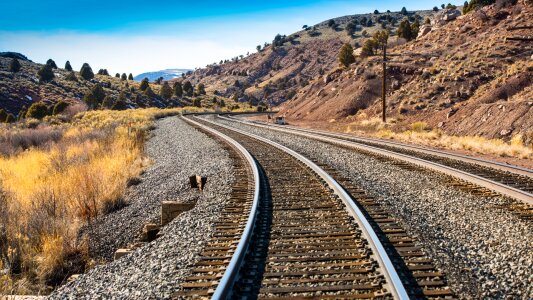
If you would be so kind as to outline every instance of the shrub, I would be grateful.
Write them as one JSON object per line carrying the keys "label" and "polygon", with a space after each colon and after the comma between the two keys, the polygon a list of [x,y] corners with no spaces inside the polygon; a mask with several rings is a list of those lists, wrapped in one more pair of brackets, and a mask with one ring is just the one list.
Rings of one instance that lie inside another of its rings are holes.
{"label": "shrub", "polygon": [[69,103],[62,101],[58,101],[54,106],[52,112],[53,115],[56,115],[62,113],[69,105]]}
{"label": "shrub", "polygon": [[197,89],[197,93],[200,95],[205,95],[206,93],[205,89],[205,85],[203,83],[199,83],[201,84],[198,84]]}
{"label": "shrub", "polygon": [[374,14],[379,14],[379,12],[376,8],[376,10],[374,10]]}
{"label": "shrub", "polygon": [[193,101],[193,106],[199,107],[203,106],[201,104],[201,100],[199,98],[195,98]]}
{"label": "shrub", "polygon": [[73,71],[73,69],[69,61],[66,61],[64,69],[68,71]]}
{"label": "shrub", "polygon": [[112,106],[111,109],[114,110],[126,110],[128,107],[124,99],[118,98]]}
{"label": "shrub", "polygon": [[55,76],[51,66],[47,64],[44,64],[38,72],[40,82],[45,82],[53,80]]}
{"label": "shrub", "polygon": [[88,63],[84,63],[81,68],[80,71],[80,76],[86,80],[90,80],[94,78],[94,74],[92,70],[92,69]]}
{"label": "shrub", "polygon": [[148,97],[152,98],[155,97],[155,94],[149,85],[144,91],[144,94]]}
{"label": "shrub", "polygon": [[19,61],[15,58],[13,58],[10,63],[9,67],[9,71],[15,73],[16,73],[21,70],[21,65]]}
{"label": "shrub", "polygon": [[438,10],[439,12],[439,8],[436,6],[434,6],[433,9],[433,11],[437,12]]}
{"label": "shrub", "polygon": [[164,99],[170,99],[172,96],[172,90],[167,81],[165,81],[160,90],[160,96]]}
{"label": "shrub", "polygon": [[128,80],[133,81],[134,79],[132,73],[129,73]]}
{"label": "shrub", "polygon": [[345,43],[342,47],[339,53],[338,58],[340,63],[345,67],[347,67],[354,62],[355,62],[355,58],[353,55],[353,49],[351,45],[347,43]]}
{"label": "shrub", "polygon": [[410,23],[409,20],[403,20],[400,24],[398,30],[397,28],[397,33],[399,37],[403,38],[409,41],[416,37],[412,31],[412,28]]}
{"label": "shrub", "polygon": [[148,78],[144,78],[141,82],[139,88],[141,91],[145,91],[149,86],[149,82]]}
{"label": "shrub", "polygon": [[5,118],[5,123],[12,123],[16,121],[16,120],[15,116],[11,113],[8,113],[6,119]]}
{"label": "shrub", "polygon": [[121,76],[121,80],[124,81],[128,80],[127,79],[127,77],[126,73],[123,73]]}
{"label": "shrub", "polygon": [[183,95],[183,90],[181,82],[175,82],[173,86],[173,92],[176,97],[181,98]]}
{"label": "shrub", "polygon": [[57,69],[58,68],[55,62],[56,61],[51,60],[53,59],[48,59],[46,63],[48,65],[53,69]]}
{"label": "shrub", "polygon": [[0,109],[0,123],[6,122],[5,121],[7,117],[7,113],[4,109]]}
{"label": "shrub", "polygon": [[38,103],[33,103],[29,108],[26,114],[26,118],[30,118],[41,119],[48,115],[49,114],[49,110],[47,106],[43,103],[41,102],[36,102]]}
{"label": "shrub", "polygon": [[401,11],[399,12],[403,15],[407,15],[408,13],[405,7],[402,7]]}
{"label": "shrub", "polygon": [[84,97],[84,102],[88,105],[90,109],[93,109],[99,106],[105,97],[106,96],[105,92],[100,84],[95,84],[91,89]]}
{"label": "shrub", "polygon": [[188,80],[183,83],[183,91],[187,96],[191,97],[193,93],[194,89],[190,81],[189,82]]}
{"label": "shrub", "polygon": [[411,124],[411,127],[412,131],[417,132],[421,132],[425,131],[427,127],[427,123],[423,122],[415,122]]}

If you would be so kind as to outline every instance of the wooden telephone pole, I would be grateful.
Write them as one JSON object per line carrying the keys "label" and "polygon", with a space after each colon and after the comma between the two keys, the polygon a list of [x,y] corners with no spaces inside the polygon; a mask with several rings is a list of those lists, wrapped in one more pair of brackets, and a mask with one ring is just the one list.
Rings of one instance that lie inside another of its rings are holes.
{"label": "wooden telephone pole", "polygon": [[386,42],[383,47],[383,60],[382,64],[383,68],[382,81],[382,119],[385,124],[386,122],[386,60],[387,62],[386,53],[386,46],[387,48]]}

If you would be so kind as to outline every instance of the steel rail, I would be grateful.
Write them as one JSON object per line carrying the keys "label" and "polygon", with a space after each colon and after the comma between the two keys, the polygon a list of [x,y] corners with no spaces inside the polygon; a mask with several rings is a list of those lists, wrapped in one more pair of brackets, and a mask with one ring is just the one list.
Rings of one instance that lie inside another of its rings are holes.
{"label": "steel rail", "polygon": [[211,133],[223,139],[230,144],[240,152],[251,167],[254,178],[254,192],[252,205],[246,225],[233,255],[229,263],[212,296],[212,299],[227,299],[231,297],[232,288],[238,276],[240,268],[247,252],[255,225],[258,212],[259,200],[259,192],[260,183],[259,172],[256,161],[248,151],[240,144],[231,138],[213,129],[188,118],[182,117],[182,119]]}
{"label": "steel rail", "polygon": [[325,142],[343,146],[377,154],[394,159],[410,163],[442,173],[477,185],[526,203],[533,206],[533,194],[520,190],[486,178],[440,164],[419,158],[367,145],[332,137],[328,137],[289,129],[276,127],[238,120],[225,117],[219,117],[225,120],[232,121],[236,121],[245,124],[258,127],[266,128],[277,131],[301,136]]}
{"label": "steel rail", "polygon": [[228,117],[239,122],[264,125],[281,128],[288,128],[299,131],[318,134],[336,138],[340,137],[349,139],[355,142],[359,141],[364,142],[368,142],[390,146],[391,146],[406,150],[416,151],[427,154],[440,156],[445,158],[458,160],[463,162],[475,164],[512,173],[528,177],[533,178],[533,170],[518,166],[483,159],[460,154],[452,153],[440,150],[426,148],[416,145],[412,145],[399,142],[380,139],[356,136],[344,133],[335,133],[322,130],[294,127],[296,126],[285,125],[269,124],[262,122],[243,120],[240,118],[236,118],[236,115],[228,115]]}
{"label": "steel rail", "polygon": [[205,119],[201,119],[204,121],[250,137],[268,144],[288,153],[310,168],[323,179],[341,200],[350,214],[358,224],[363,234],[367,239],[373,251],[374,256],[383,272],[388,284],[391,288],[391,292],[395,299],[409,299],[407,292],[386,251],[377,235],[363,213],[354,201],[338,183],[335,179],[334,179],[321,168],[313,162],[302,155],[289,148],[270,140],[247,132]]}

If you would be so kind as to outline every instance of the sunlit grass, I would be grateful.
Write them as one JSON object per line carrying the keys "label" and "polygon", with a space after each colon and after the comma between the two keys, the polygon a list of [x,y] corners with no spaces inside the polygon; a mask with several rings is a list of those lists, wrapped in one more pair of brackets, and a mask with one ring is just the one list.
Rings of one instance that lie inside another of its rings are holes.
{"label": "sunlit grass", "polygon": [[[7,128],[1,134],[9,134],[9,141],[17,141],[17,134],[23,134],[25,139],[31,139],[32,134],[40,134],[33,146],[20,148],[18,142],[0,157],[0,243],[8,247],[0,246],[0,293],[47,293],[50,286],[59,284],[72,272],[79,271],[80,266],[68,266],[67,257],[86,264],[87,250],[83,241],[76,240],[80,225],[92,223],[103,215],[127,204],[124,199],[128,180],[138,176],[150,164],[143,151],[148,130],[152,128],[155,119],[180,113],[182,109],[150,109],[118,111],[101,110],[81,113],[75,116],[71,122],[58,125],[41,124],[37,129]],[[200,110],[196,108],[187,108],[188,112]]]}

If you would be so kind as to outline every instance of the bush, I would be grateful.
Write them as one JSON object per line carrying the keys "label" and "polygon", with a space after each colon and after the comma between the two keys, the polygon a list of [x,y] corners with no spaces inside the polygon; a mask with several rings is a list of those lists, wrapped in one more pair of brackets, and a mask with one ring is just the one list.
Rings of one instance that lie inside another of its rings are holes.
{"label": "bush", "polygon": [[144,78],[141,82],[139,89],[142,91],[145,91],[149,86],[149,82],[148,78]]}
{"label": "bush", "polygon": [[51,66],[47,64],[44,64],[38,72],[38,74],[40,82],[45,82],[53,80],[55,76]]}
{"label": "bush", "polygon": [[7,113],[4,109],[0,109],[0,123],[1,123],[5,122],[7,117]]}
{"label": "bush", "polygon": [[86,80],[90,80],[94,78],[94,74],[92,70],[92,69],[88,63],[84,63],[81,68],[80,71],[80,76]]}
{"label": "bush", "polygon": [[175,82],[173,88],[173,92],[176,97],[181,98],[183,95],[183,90],[181,82]]}
{"label": "bush", "polygon": [[26,118],[30,118],[41,119],[48,115],[49,114],[49,110],[47,106],[43,103],[41,102],[36,102],[38,103],[33,103],[29,108],[26,114]]}
{"label": "bush", "polygon": [[165,81],[161,88],[160,92],[160,96],[164,99],[170,99],[172,96],[172,90],[167,81]]}
{"label": "bush", "polygon": [[58,101],[54,106],[52,112],[53,115],[56,115],[62,113],[69,105],[69,103],[62,101]]}
{"label": "bush", "polygon": [[65,66],[65,68],[64,69],[68,71],[73,71],[72,67],[69,61],[66,61]]}
{"label": "bush", "polygon": [[84,97],[84,102],[88,105],[90,109],[93,109],[97,107],[101,104],[104,99],[106,95],[105,92],[100,84],[95,84],[89,92]]}
{"label": "bush", "polygon": [[397,28],[397,33],[399,37],[403,38],[409,41],[416,37],[412,31],[412,28],[410,23],[409,20],[403,20],[400,24],[398,30]]}
{"label": "bush", "polygon": [[353,55],[353,49],[351,45],[347,43],[345,43],[342,47],[339,53],[338,58],[340,63],[345,67],[347,67],[354,62],[355,62],[355,58]]}
{"label": "bush", "polygon": [[183,87],[183,91],[187,96],[191,97],[193,93],[194,89],[190,81],[189,82],[188,80],[184,82]]}
{"label": "bush", "polygon": [[144,91],[144,94],[148,97],[152,98],[156,96],[154,92],[153,91],[149,85]]}
{"label": "bush", "polygon": [[193,106],[199,107],[203,106],[201,104],[201,100],[199,98],[195,98],[193,101]]}
{"label": "bush", "polygon": [[128,107],[125,101],[125,100],[118,98],[112,106],[111,109],[114,110],[126,110]]}
{"label": "bush", "polygon": [[21,65],[19,61],[15,58],[13,58],[10,63],[9,67],[9,71],[15,73],[16,73],[21,70]]}
{"label": "bush", "polygon": [[133,81],[134,79],[132,73],[129,73],[128,80]]}
{"label": "bush", "polygon": [[55,62],[56,61],[51,60],[53,59],[48,59],[46,63],[48,65],[53,69],[57,69],[58,68]]}
{"label": "bush", "polygon": [[126,73],[123,73],[121,76],[121,80],[124,81],[128,80],[127,79],[127,77]]}
{"label": "bush", "polygon": [[6,119],[5,118],[5,123],[12,123],[16,121],[16,120],[15,116],[11,113],[8,113]]}
{"label": "bush", "polygon": [[427,127],[427,123],[423,122],[414,122],[416,123],[412,123],[411,126],[412,131],[419,132],[425,131]]}
{"label": "bush", "polygon": [[199,83],[201,84],[198,84],[197,89],[197,93],[200,95],[205,95],[206,93],[205,89],[205,85],[203,83]]}

